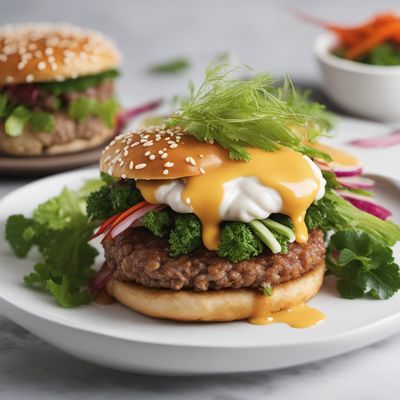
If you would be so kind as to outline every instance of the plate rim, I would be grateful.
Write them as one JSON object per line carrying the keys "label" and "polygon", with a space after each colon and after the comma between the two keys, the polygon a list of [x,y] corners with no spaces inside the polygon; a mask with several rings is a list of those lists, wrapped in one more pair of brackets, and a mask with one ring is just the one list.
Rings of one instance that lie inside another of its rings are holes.
{"label": "plate rim", "polygon": [[[29,315],[63,327],[70,328],[83,332],[99,335],[129,342],[148,344],[154,344],[168,346],[208,348],[240,349],[261,348],[268,348],[280,346],[293,347],[309,344],[326,344],[353,336],[357,336],[361,334],[379,329],[384,325],[390,326],[400,320],[400,310],[396,313],[388,315],[372,322],[366,323],[361,326],[342,332],[327,334],[327,336],[318,338],[301,338],[301,340],[295,340],[289,343],[250,343],[248,342],[237,345],[210,343],[181,343],[175,342],[166,338],[161,338],[160,340],[140,338],[129,338],[116,332],[112,333],[106,333],[97,331],[95,327],[87,326],[81,326],[72,319],[67,321],[65,319],[47,311],[40,314],[35,308],[28,305],[21,305],[7,299],[0,291],[0,299],[2,303],[2,307],[16,308],[21,312],[27,313]],[[0,201],[0,207],[11,198],[19,195],[19,191],[32,190],[36,185],[45,183],[63,177],[77,177],[76,181],[95,177],[98,172],[96,168],[86,168],[55,174],[35,181],[21,187],[5,195]],[[389,175],[375,174],[384,179],[395,180],[400,186],[400,178],[395,179]],[[394,330],[393,334],[400,330],[400,324],[399,328]],[[239,321],[235,323],[246,323]],[[54,307],[59,307],[55,303]],[[12,321],[12,314],[10,318]]]}

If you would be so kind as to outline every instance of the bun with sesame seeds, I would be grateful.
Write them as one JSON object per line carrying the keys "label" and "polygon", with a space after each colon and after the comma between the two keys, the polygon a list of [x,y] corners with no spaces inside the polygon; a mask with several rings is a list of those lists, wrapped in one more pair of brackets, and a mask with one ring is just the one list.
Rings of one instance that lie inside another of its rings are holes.
{"label": "bun with sesame seeds", "polygon": [[228,152],[219,145],[206,142],[200,142],[180,127],[167,128],[163,126],[156,126],[125,133],[115,138],[104,150],[100,160],[100,171],[117,178],[154,180],[163,179],[175,179],[204,174],[208,169],[217,167],[228,158]]}
{"label": "bun with sesame seeds", "polygon": [[86,75],[92,75],[116,68],[120,62],[120,56],[113,43],[99,32],[66,24],[49,24],[26,24],[6,25],[0,29],[0,85],[16,84],[51,81],[60,81]]}
{"label": "bun with sesame seeds", "polygon": [[114,80],[119,74],[117,67],[120,61],[119,53],[111,41],[100,33],[90,30],[65,24],[19,24],[0,27],[0,152],[25,157],[74,152],[95,147],[109,140],[114,136],[117,125],[120,106],[115,97]]}

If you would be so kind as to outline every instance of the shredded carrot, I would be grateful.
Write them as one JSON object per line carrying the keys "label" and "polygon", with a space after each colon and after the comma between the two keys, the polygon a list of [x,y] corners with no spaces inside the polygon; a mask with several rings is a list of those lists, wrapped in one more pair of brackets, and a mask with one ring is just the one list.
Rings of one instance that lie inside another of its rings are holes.
{"label": "shredded carrot", "polygon": [[117,219],[110,225],[113,227],[114,227],[120,222],[135,211],[145,206],[150,203],[143,201],[142,201],[130,208],[125,211],[119,215]]}
{"label": "shredded carrot", "polygon": [[346,50],[345,54],[346,58],[353,60],[358,58],[366,53],[378,45],[384,42],[397,33],[400,32],[400,20],[396,20],[398,21],[393,21],[378,28],[373,32],[368,35],[362,40],[358,43]]}
{"label": "shredded carrot", "polygon": [[352,60],[357,59],[367,53],[379,44],[389,41],[400,45],[400,17],[392,13],[382,13],[377,15],[372,19],[360,25],[352,27],[341,26],[327,22],[315,17],[307,15],[297,10],[291,10],[292,13],[304,20],[321,26],[333,32],[338,36],[339,44],[345,51],[345,57]]}

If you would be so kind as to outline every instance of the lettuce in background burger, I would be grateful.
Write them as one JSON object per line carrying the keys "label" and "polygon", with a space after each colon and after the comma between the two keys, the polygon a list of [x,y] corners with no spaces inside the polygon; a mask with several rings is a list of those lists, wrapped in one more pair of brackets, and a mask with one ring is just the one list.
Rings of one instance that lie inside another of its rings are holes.
{"label": "lettuce in background burger", "polygon": [[120,56],[114,44],[107,38],[98,32],[65,24],[49,24],[21,24],[4,26],[0,30],[0,152],[24,156],[73,152],[97,146],[111,138],[114,133],[119,105],[114,96],[114,80],[118,75]]}

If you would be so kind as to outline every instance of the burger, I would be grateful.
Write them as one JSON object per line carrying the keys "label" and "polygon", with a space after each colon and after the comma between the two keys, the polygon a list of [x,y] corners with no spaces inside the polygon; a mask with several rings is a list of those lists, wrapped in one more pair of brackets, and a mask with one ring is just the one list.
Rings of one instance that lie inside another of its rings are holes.
{"label": "burger", "polygon": [[[400,227],[383,219],[388,217],[387,210],[372,203],[364,188],[371,182],[360,176],[361,168],[357,157],[320,143],[318,139],[329,130],[331,119],[325,110],[294,90],[290,82],[278,87],[272,85],[269,76],[262,74],[245,81],[236,79],[226,65],[209,67],[204,83],[185,100],[177,111],[160,126],[146,127],[120,135],[104,149],[99,166],[105,184],[87,199],[87,212],[90,220],[102,223],[94,237],[102,235],[106,262],[91,283],[92,290],[99,291],[104,287],[108,294],[130,309],[152,317],[182,321],[230,321],[247,319],[255,323],[265,323],[286,310],[301,310],[293,326],[307,326],[321,320],[321,315],[303,305],[320,291],[326,269],[338,277],[338,290],[343,297],[351,298],[369,295],[375,298],[388,298],[400,287],[399,268],[390,257],[380,261],[377,253],[391,254],[390,246],[400,239]],[[385,291],[379,282],[368,275],[372,271],[386,281]],[[391,281],[387,282],[387,268],[391,269]]]}
{"label": "burger", "polygon": [[73,152],[94,147],[104,143],[111,138],[114,132],[119,105],[114,96],[114,80],[117,76],[120,59],[118,51],[110,40],[98,32],[65,24],[20,24],[3,26],[0,30],[0,152],[20,156],[35,156]]}

